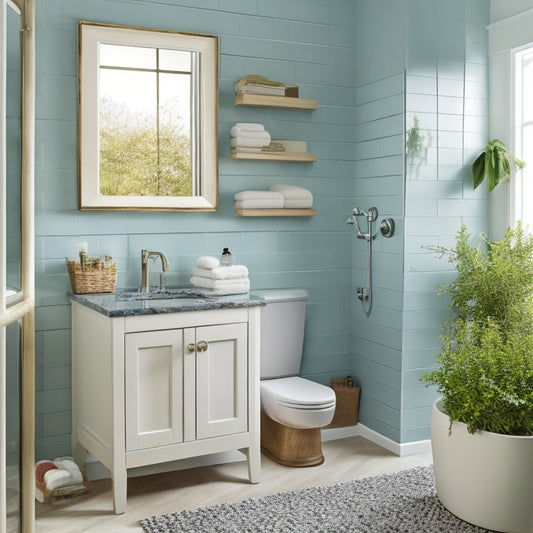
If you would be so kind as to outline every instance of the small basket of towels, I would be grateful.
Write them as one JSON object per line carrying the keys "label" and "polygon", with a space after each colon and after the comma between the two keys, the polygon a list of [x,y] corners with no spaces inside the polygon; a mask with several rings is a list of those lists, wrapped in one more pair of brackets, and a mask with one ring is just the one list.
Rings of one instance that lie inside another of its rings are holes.
{"label": "small basket of towels", "polygon": [[312,208],[313,202],[313,196],[311,191],[302,187],[290,185],[277,184],[271,186],[270,190],[266,191],[260,190],[248,190],[239,192],[234,195],[234,209],[307,209]]}
{"label": "small basket of towels", "polygon": [[196,264],[192,269],[190,281],[193,286],[209,290],[209,292],[215,295],[221,295],[240,294],[249,292],[250,288],[250,282],[248,276],[248,268],[244,265],[237,265],[221,266],[218,258],[211,256],[202,256],[197,259]]}
{"label": "small basket of towels", "polygon": [[77,466],[72,457],[68,456],[64,456],[52,460],[43,460],[36,463],[35,468],[35,499],[41,503],[47,503],[62,498],[75,496],[87,493],[89,484],[86,475],[85,471]]}

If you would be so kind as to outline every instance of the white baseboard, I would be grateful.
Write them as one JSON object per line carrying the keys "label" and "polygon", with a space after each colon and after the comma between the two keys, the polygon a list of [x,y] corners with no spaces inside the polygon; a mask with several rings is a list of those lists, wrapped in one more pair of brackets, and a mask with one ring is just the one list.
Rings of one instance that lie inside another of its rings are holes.
{"label": "white baseboard", "polygon": [[334,428],[322,430],[322,441],[326,441],[355,436],[360,436],[399,456],[405,456],[426,453],[431,453],[431,446],[430,439],[408,443],[398,443],[359,423],[358,425],[341,428]]}
{"label": "white baseboard", "polygon": [[[323,429],[321,433],[323,442],[355,436],[360,436],[399,456],[406,456],[431,452],[430,440],[419,441],[405,444],[398,443],[378,433],[359,423],[354,426],[339,428]],[[234,462],[245,461],[246,459],[243,453],[236,451],[225,452],[147,466],[138,468],[128,469],[128,477],[134,477],[171,471],[175,471],[205,466]],[[110,478],[110,471],[92,455],[88,453],[85,466],[88,479],[92,481]]]}

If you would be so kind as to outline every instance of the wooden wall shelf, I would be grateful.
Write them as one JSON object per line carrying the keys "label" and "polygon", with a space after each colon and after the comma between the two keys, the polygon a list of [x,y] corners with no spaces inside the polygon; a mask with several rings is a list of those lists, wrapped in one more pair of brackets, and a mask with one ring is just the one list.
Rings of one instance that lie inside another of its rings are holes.
{"label": "wooden wall shelf", "polygon": [[268,108],[303,109],[301,110],[315,110],[318,106],[318,101],[314,99],[307,99],[291,97],[279,96],[248,94],[237,94],[235,97],[235,106],[263,107]]}
{"label": "wooden wall shelf", "polygon": [[263,152],[259,153],[245,152],[232,152],[231,157],[232,159],[243,160],[261,160],[282,161],[305,162],[314,162],[318,159],[316,155],[308,152]]}
{"label": "wooden wall shelf", "polygon": [[307,209],[291,209],[287,208],[281,209],[247,209],[235,208],[235,215],[246,217],[308,217],[317,215],[317,210],[311,208]]}

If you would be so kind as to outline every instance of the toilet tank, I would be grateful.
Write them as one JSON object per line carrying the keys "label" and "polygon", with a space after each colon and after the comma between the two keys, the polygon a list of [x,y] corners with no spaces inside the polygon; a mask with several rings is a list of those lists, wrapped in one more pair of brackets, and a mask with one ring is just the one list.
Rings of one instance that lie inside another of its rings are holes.
{"label": "toilet tank", "polygon": [[275,290],[254,291],[255,294],[263,298],[268,305],[261,307],[260,338],[260,379],[294,376],[299,375],[303,346],[306,306],[308,295],[307,291],[300,289],[281,289]]}

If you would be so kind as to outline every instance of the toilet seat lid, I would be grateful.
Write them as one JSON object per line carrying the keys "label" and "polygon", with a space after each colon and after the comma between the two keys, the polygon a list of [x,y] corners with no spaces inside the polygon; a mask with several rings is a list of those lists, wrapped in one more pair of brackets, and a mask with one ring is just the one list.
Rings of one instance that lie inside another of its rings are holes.
{"label": "toilet seat lid", "polygon": [[277,403],[291,407],[305,406],[310,408],[317,407],[325,407],[335,404],[336,397],[334,392],[331,388],[309,380],[299,377],[284,378],[265,380],[261,382],[261,389],[274,397]]}

